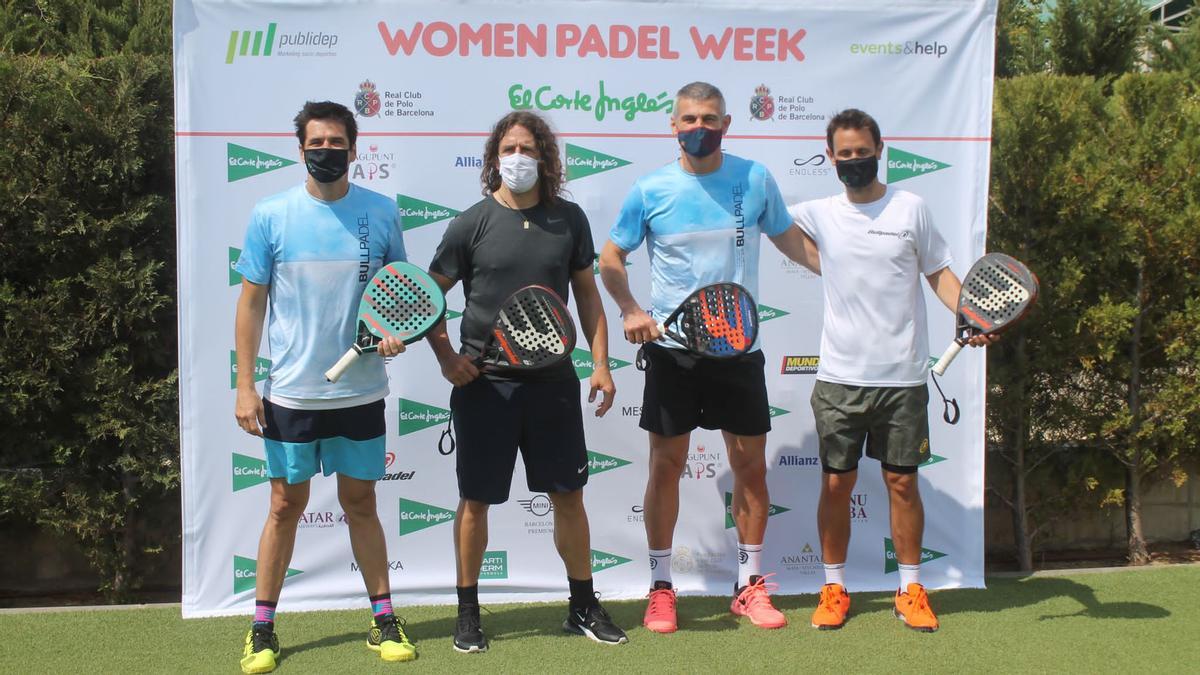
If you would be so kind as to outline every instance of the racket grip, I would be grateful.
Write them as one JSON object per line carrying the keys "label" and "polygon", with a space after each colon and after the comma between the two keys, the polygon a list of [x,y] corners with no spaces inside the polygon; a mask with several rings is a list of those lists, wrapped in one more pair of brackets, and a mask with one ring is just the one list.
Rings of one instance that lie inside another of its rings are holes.
{"label": "racket grip", "polygon": [[336,383],[344,373],[360,354],[359,350],[352,348],[340,358],[338,362],[325,373],[325,377],[329,383]]}
{"label": "racket grip", "polygon": [[932,368],[932,372],[939,376],[943,375],[950,364],[962,349],[963,345],[956,338],[948,347]]}

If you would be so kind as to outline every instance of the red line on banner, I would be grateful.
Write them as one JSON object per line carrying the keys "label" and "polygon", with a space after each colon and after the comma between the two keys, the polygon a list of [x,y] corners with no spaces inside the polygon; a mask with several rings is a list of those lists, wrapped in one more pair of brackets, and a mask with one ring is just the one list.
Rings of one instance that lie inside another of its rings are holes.
{"label": "red line on banner", "polygon": [[[407,137],[418,138],[475,137],[486,138],[490,132],[425,132],[359,132],[359,137]],[[295,134],[290,132],[202,131],[176,131],[176,137],[291,137]],[[563,132],[556,135],[563,138],[598,138],[629,139],[674,138],[670,133],[618,133],[596,132]],[[884,136],[883,141],[963,142],[991,142],[991,136]],[[767,135],[729,134],[725,138],[743,140],[826,140],[825,135]]]}

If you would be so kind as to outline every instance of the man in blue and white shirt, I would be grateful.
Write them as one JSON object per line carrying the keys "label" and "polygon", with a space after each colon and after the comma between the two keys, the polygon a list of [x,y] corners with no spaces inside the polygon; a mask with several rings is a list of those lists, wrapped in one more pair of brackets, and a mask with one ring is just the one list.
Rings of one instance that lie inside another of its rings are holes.
{"label": "man in blue and white shirt", "polygon": [[[357,336],[355,313],[366,284],[382,265],[406,259],[396,202],[382,195],[349,183],[348,166],[354,156],[357,127],[352,113],[339,103],[308,102],[295,119],[301,155],[309,174],[304,183],[258,202],[251,216],[237,270],[244,278],[236,316],[237,387],[236,419],[245,432],[263,437],[271,492],[270,511],[260,539],[257,561],[255,619],[246,641],[240,666],[247,674],[273,671],[280,648],[274,632],[275,609],[294,546],[298,521],[308,503],[310,479],[320,470],[327,476],[337,472],[339,502],[346,515],[352,547],[372,603],[373,617],[367,645],[387,661],[409,661],[417,655],[392,612],[385,538],[376,510],[375,484],[384,474],[386,457],[384,403],[389,388],[382,358],[370,355],[357,360],[336,384],[327,383],[322,373],[340,357]],[[256,390],[253,373],[267,310],[271,368],[261,399]],[[379,347],[380,356],[394,356],[405,348],[397,338],[388,338]]]}

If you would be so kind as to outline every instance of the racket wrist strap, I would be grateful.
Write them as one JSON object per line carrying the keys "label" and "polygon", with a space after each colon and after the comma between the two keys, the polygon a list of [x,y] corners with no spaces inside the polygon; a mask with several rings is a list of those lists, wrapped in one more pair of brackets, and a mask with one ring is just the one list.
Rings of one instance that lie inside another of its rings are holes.
{"label": "racket wrist strap", "polygon": [[945,396],[943,391],[938,382],[938,377],[931,374],[931,378],[937,390],[943,401],[944,409],[943,418],[949,425],[954,425],[958,422],[960,415],[960,411],[956,399],[949,399]]}

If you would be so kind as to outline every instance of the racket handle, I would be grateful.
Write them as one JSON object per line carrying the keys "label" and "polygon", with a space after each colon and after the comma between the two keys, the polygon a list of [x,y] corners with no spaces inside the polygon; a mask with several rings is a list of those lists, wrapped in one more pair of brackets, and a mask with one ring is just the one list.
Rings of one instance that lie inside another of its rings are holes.
{"label": "racket handle", "polygon": [[962,349],[964,345],[956,339],[949,346],[933,367],[932,372],[939,376],[943,375],[950,364]]}
{"label": "racket handle", "polygon": [[336,383],[344,373],[360,354],[359,350],[353,347],[340,358],[338,362],[325,373],[325,377],[329,383]]}

